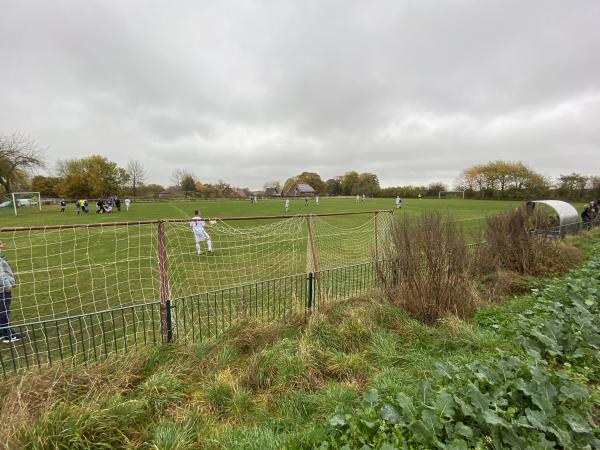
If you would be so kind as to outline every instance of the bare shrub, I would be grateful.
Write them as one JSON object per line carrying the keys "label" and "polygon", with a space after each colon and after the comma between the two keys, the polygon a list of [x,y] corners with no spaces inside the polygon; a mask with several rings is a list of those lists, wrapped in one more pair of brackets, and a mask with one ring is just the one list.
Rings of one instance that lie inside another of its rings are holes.
{"label": "bare shrub", "polygon": [[476,268],[479,274],[486,274],[501,270],[513,272],[518,274],[538,276],[547,275],[555,275],[563,273],[580,260],[579,252],[571,245],[564,242],[552,235],[548,230],[557,225],[552,217],[538,212],[530,213],[524,208],[519,208],[507,213],[489,217],[483,235],[483,244],[479,246]]}
{"label": "bare shrub", "polygon": [[489,274],[487,274],[481,278],[483,285],[483,290],[484,298],[491,302],[496,302],[504,298],[505,296],[518,294],[526,292],[531,288],[528,278],[515,272],[501,269],[499,269]]}
{"label": "bare shrub", "polygon": [[415,219],[411,219],[407,216],[402,217],[392,230],[389,245],[385,246],[384,252],[386,263],[382,264],[378,272],[390,300],[401,305],[412,316],[426,323],[433,323],[444,317],[452,314],[462,317],[470,315],[474,309],[477,300],[477,296],[469,274],[471,255],[463,234],[452,218],[448,216],[443,218],[438,212],[428,212]]}

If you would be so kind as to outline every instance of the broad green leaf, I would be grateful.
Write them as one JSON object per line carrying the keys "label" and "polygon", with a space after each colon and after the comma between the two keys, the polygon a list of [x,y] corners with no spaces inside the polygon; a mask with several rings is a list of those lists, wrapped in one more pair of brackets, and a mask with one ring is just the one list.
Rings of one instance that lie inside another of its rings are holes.
{"label": "broad green leaf", "polygon": [[345,417],[342,415],[336,415],[331,418],[330,418],[329,422],[332,427],[338,427],[345,426],[347,423]]}
{"label": "broad green leaf", "polygon": [[564,418],[574,432],[579,433],[588,433],[592,431],[591,427],[589,425],[586,420],[579,415],[574,412],[564,414]]}
{"label": "broad green leaf", "polygon": [[379,412],[379,417],[384,420],[393,424],[397,424],[404,423],[400,415],[396,409],[392,406],[386,403]]}
{"label": "broad green leaf", "polygon": [[565,397],[572,400],[576,400],[585,399],[589,394],[588,390],[585,387],[574,384],[570,384],[561,386],[560,391]]}
{"label": "broad green leaf", "polygon": [[442,425],[438,417],[435,412],[429,409],[423,409],[421,413],[421,417],[424,424],[430,429],[436,431],[434,430],[440,429]]}
{"label": "broad green leaf", "polygon": [[413,420],[416,413],[416,410],[414,406],[411,398],[404,393],[399,393],[396,397],[396,401],[401,408],[403,413],[404,417],[410,421]]}
{"label": "broad green leaf", "polygon": [[454,379],[453,378],[454,367],[452,365],[444,363],[440,363],[438,362],[434,366],[438,374],[450,380]]}
{"label": "broad green leaf", "polygon": [[487,424],[494,426],[502,426],[506,425],[506,421],[499,416],[498,415],[495,411],[487,409],[482,412],[482,417]]}
{"label": "broad green leaf", "polygon": [[455,439],[453,440],[447,444],[446,449],[449,450],[468,450],[469,446],[468,448],[467,442],[461,439]]}
{"label": "broad green leaf", "polygon": [[420,420],[415,420],[409,424],[409,428],[413,433],[418,440],[422,442],[428,443],[432,441],[434,437],[433,431],[426,427],[426,425]]}
{"label": "broad green leaf", "polygon": [[481,410],[488,410],[489,401],[488,396],[483,394],[472,382],[468,382],[468,394],[472,404],[476,409]]}
{"label": "broad green leaf", "polygon": [[537,411],[526,408],[525,412],[528,422],[534,427],[539,430],[545,431],[547,430],[546,417],[544,413],[540,411]]}
{"label": "broad green leaf", "polygon": [[381,445],[380,450],[398,450],[398,448],[386,442]]}
{"label": "broad green leaf", "polygon": [[418,383],[417,388],[417,393],[419,397],[419,399],[424,405],[428,405],[430,404],[432,395],[430,386],[427,380],[422,380]]}
{"label": "broad green leaf", "polygon": [[439,417],[443,417],[452,418],[455,414],[453,397],[450,393],[443,392],[436,397],[434,404],[435,412]]}
{"label": "broad green leaf", "polygon": [[379,398],[379,394],[377,390],[372,388],[366,391],[363,395],[363,402],[369,406],[373,406],[378,402]]}
{"label": "broad green leaf", "polygon": [[465,425],[461,422],[459,422],[455,425],[454,432],[458,434],[467,438],[469,438],[473,437],[473,430],[469,427]]}

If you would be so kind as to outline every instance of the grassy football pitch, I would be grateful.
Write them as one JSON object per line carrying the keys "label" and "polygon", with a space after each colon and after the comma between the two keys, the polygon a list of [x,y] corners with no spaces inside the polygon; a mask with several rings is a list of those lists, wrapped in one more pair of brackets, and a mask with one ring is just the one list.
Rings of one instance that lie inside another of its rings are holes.
{"label": "grassy football pitch", "polygon": [[[41,212],[35,207],[20,208],[20,216],[15,216],[11,208],[0,208],[0,227],[19,226],[42,226],[46,225],[149,220],[187,218],[192,217],[195,209],[200,209],[202,217],[260,216],[265,215],[286,215],[284,208],[284,200],[259,200],[255,205],[246,200],[207,200],[147,203],[132,203],[129,212],[122,206],[122,211],[104,215],[94,214],[95,206],[91,205],[89,214],[77,215],[73,204],[68,204],[66,214],[60,214],[58,206],[45,206]],[[437,210],[443,213],[450,212],[457,220],[478,219],[519,205],[523,202],[515,201],[459,200],[449,199],[437,200],[431,199],[404,199],[401,212],[409,214],[418,214],[427,210]],[[310,200],[308,206],[304,205],[304,199],[291,199],[288,215],[312,213],[345,212],[364,211],[395,208],[395,199],[369,199],[365,202],[357,203],[354,199],[342,198],[321,198],[320,205],[316,205],[314,200]],[[349,218],[350,224],[358,217]]]}
{"label": "grassy football pitch", "polygon": [[[128,340],[156,339],[161,288],[159,268],[158,227],[157,223],[98,227],[85,227],[31,230],[26,227],[170,219],[190,219],[197,208],[205,219],[286,215],[283,200],[266,200],[253,204],[248,201],[222,200],[218,201],[188,201],[165,203],[132,203],[130,210],[107,214],[76,214],[73,205],[69,205],[65,214],[60,214],[57,207],[23,208],[20,216],[9,215],[12,211],[4,209],[0,218],[0,228],[25,227],[25,231],[2,231],[0,237],[5,243],[5,256],[12,266],[17,280],[11,311],[13,324],[29,334],[30,340],[18,347],[0,348],[0,362],[16,368],[27,364],[27,351],[36,355],[38,364],[65,357],[90,358],[90,349],[107,354],[127,346]],[[398,214],[418,215],[429,209],[451,214],[468,231],[477,230],[488,215],[515,207],[519,202],[411,199],[403,201],[403,210],[381,215],[365,214],[312,218],[311,223],[314,243],[309,245],[307,220],[298,214],[360,212],[395,208],[394,199],[372,199],[358,203],[353,199],[322,198],[318,207],[312,199],[306,206],[303,199],[290,201],[290,208],[285,219],[221,221],[208,228],[215,250],[212,254],[197,254],[193,235],[187,221],[163,224],[168,270],[169,298],[175,300],[178,327],[188,319],[202,328],[200,336],[220,334],[241,314],[253,314],[265,318],[280,317],[303,306],[306,299],[305,275],[318,263],[320,291],[337,298],[338,293],[375,277],[370,262],[385,243],[385,229]],[[336,268],[357,266],[361,269],[340,270]]]}
{"label": "grassy football pitch", "polygon": [[[5,253],[17,275],[19,286],[16,290],[13,306],[13,320],[21,323],[95,311],[156,300],[159,289],[157,258],[156,225],[128,226],[0,233],[6,245]],[[171,295],[176,297],[305,272],[307,264],[306,224],[302,219],[226,221],[230,228],[222,227],[211,231],[216,254],[200,258],[196,256],[193,236],[187,223],[169,224],[166,229]],[[220,200],[216,201],[191,201],[164,203],[132,203],[130,210],[106,214],[96,214],[93,209],[89,213],[77,215],[73,205],[69,204],[65,214],[60,214],[57,207],[45,207],[41,212],[33,207],[20,209],[21,215],[14,217],[5,207],[0,220],[0,227],[21,227],[190,218],[196,208],[204,218],[214,218],[285,215],[283,200],[260,200],[255,204],[242,200]],[[320,269],[365,262],[370,256],[368,246],[372,236],[372,228],[367,231],[372,215],[330,216],[314,224],[319,257],[324,261]],[[479,228],[486,216],[517,206],[520,202],[496,201],[405,199],[402,210],[394,210],[395,214],[417,215],[429,209],[449,213],[468,231]],[[395,208],[394,199],[369,199],[365,202],[357,202],[353,199],[322,198],[319,206],[311,199],[306,206],[303,199],[291,200],[288,214],[357,212]]]}

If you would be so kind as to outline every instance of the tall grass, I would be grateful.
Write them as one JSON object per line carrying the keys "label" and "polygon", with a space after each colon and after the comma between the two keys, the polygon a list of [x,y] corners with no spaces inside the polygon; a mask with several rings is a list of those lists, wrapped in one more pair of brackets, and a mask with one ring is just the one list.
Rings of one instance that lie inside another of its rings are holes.
{"label": "tall grass", "polygon": [[415,219],[404,215],[393,228],[390,245],[384,248],[385,258],[390,264],[381,267],[379,274],[389,299],[393,302],[399,304],[413,316],[426,323],[434,323],[443,317],[453,314],[462,317],[470,316],[476,305],[477,297],[470,275],[471,255],[463,233],[451,216],[444,216],[437,212],[428,212]]}
{"label": "tall grass", "polygon": [[562,274],[575,265],[582,257],[575,247],[549,233],[550,228],[555,225],[553,218],[540,212],[528,212],[526,208],[518,208],[506,213],[489,217],[483,232],[484,245],[480,247],[477,267],[480,274],[492,273],[501,270],[512,272],[523,275],[541,276]]}

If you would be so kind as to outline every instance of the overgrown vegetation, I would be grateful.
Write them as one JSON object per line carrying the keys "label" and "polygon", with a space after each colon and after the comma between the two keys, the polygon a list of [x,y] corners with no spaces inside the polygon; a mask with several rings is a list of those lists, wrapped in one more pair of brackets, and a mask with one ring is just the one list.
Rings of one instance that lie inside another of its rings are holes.
{"label": "overgrown vegetation", "polygon": [[390,395],[382,396],[375,390],[368,390],[363,397],[362,407],[353,413],[339,414],[331,418],[332,434],[320,448],[337,448],[343,445],[356,448],[366,445],[370,448],[450,448],[455,449],[480,448],[600,448],[600,431],[595,419],[600,401],[598,385],[600,372],[600,333],[596,325],[600,316],[598,289],[600,285],[600,257],[596,254],[586,266],[565,279],[555,281],[536,293],[534,305],[505,326],[501,333],[518,344],[515,351],[484,360],[476,360],[462,367],[445,364],[437,364],[439,376],[433,389],[429,382],[420,382],[416,396],[408,396],[399,389]]}
{"label": "overgrown vegetation", "polygon": [[451,217],[443,217],[439,212],[427,212],[416,218],[409,218],[406,214],[393,226],[390,244],[384,248],[384,257],[389,263],[382,267],[379,273],[388,297],[391,301],[399,304],[414,317],[426,323],[435,323],[441,318],[452,314],[462,317],[468,317],[474,309],[477,301],[475,286],[470,276],[472,259],[463,232]]}
{"label": "overgrown vegetation", "polygon": [[501,215],[490,216],[484,229],[483,236],[484,244],[479,247],[477,269],[480,274],[486,274],[501,270],[517,273],[522,275],[541,276],[547,276],[563,274],[579,260],[580,255],[573,246],[566,243],[549,233],[550,229],[556,225],[553,218],[538,212],[530,213],[524,208],[517,208],[512,211]]}
{"label": "overgrown vegetation", "polygon": [[[44,370],[0,383],[0,430],[5,448],[229,448],[252,449],[325,447],[398,446],[461,448],[502,448],[530,443],[540,448],[578,448],[598,444],[593,408],[598,406],[599,335],[594,326],[599,314],[597,290],[600,283],[598,249],[598,238],[586,233],[583,238],[593,258],[587,265],[564,280],[556,280],[535,294],[476,311],[472,317],[460,318],[456,307],[445,308],[436,319],[417,320],[404,309],[403,301],[391,301],[382,293],[326,305],[306,323],[302,316],[292,317],[287,324],[248,321],[239,325],[222,338],[189,345],[174,345],[111,358],[102,364],[77,369],[61,368]],[[441,249],[431,248],[431,266],[446,270],[437,281],[442,288],[455,279],[469,283],[470,263],[454,258],[464,250],[460,240]],[[433,217],[428,233],[437,230],[454,240],[458,234]],[[514,292],[540,283],[534,278],[503,269],[523,283]],[[437,246],[431,235],[419,245]],[[462,271],[458,274],[448,272],[451,263]],[[567,245],[553,240],[549,245]]]}

